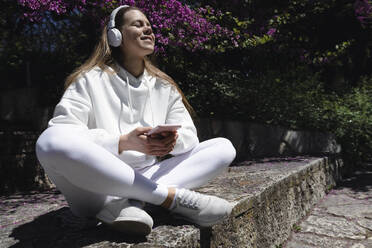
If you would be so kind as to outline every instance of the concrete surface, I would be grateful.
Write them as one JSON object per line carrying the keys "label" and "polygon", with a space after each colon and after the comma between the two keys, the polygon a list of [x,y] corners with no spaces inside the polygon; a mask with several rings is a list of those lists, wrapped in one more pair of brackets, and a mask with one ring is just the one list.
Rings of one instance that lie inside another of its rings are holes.
{"label": "concrete surface", "polygon": [[301,221],[293,226],[293,232],[287,243],[282,247],[291,248],[372,248],[372,164],[366,164],[352,176],[342,181],[337,187],[333,189],[314,207],[309,215]]}

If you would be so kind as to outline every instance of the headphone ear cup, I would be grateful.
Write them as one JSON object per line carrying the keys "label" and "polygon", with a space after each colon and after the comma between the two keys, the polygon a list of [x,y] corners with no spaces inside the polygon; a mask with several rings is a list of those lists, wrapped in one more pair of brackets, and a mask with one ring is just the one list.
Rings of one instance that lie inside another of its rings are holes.
{"label": "headphone ear cup", "polygon": [[107,35],[108,35],[108,39],[109,45],[113,46],[114,47],[119,47],[121,44],[122,40],[122,36],[121,32],[117,29],[115,28],[111,28],[113,29],[109,29]]}

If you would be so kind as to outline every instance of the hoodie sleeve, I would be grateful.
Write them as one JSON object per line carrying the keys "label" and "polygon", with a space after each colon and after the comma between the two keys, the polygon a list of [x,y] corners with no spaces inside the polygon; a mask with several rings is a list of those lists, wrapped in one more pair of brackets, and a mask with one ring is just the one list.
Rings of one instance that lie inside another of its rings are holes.
{"label": "hoodie sleeve", "polygon": [[120,136],[114,135],[109,134],[106,130],[102,129],[88,129],[88,125],[89,117],[91,113],[92,107],[89,94],[87,89],[86,82],[84,78],[80,78],[78,81],[70,85],[65,92],[60,101],[56,106],[54,112],[54,117],[49,121],[48,126],[64,125],[69,126],[75,128],[81,128],[81,131],[85,134],[95,143],[103,147],[110,152],[118,156],[118,150],[119,140]]}
{"label": "hoodie sleeve", "polygon": [[184,153],[190,150],[196,146],[199,142],[197,135],[197,132],[191,117],[188,111],[185,107],[182,101],[182,98],[178,91],[173,86],[172,88],[169,101],[167,116],[166,119],[166,124],[181,124],[182,126],[178,131],[178,138],[175,146],[173,150],[170,154],[175,155]]}

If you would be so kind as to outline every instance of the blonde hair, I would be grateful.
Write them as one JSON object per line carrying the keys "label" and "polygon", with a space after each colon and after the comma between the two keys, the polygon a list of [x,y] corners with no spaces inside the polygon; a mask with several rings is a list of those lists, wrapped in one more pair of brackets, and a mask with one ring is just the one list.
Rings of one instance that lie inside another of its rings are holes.
{"label": "blonde hair", "polygon": [[[110,47],[108,42],[107,31],[107,26],[106,24],[102,31],[101,37],[92,54],[82,65],[77,68],[66,78],[65,83],[65,90],[73,83],[77,80],[78,77],[92,69],[97,66],[101,68],[102,70],[107,72],[111,66],[117,73],[118,69],[115,63],[119,63],[121,58],[121,52],[119,47]],[[164,81],[170,84],[175,87],[181,96],[184,104],[186,108],[192,117],[196,116],[195,112],[192,107],[187,100],[185,96],[179,87],[172,78],[165,73],[159,69],[152,63],[148,57],[144,57],[144,64],[145,68],[150,75],[160,78]],[[137,10],[142,12],[139,8],[132,6],[127,8],[123,8],[119,10],[115,18],[115,25],[120,31],[120,27],[124,24],[124,14],[130,10]]]}

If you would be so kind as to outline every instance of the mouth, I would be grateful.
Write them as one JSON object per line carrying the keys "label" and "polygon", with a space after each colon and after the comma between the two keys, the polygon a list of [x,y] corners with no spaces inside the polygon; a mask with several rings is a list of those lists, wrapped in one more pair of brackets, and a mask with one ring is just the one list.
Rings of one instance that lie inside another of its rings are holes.
{"label": "mouth", "polygon": [[150,36],[143,36],[139,39],[144,40],[148,40],[152,42],[154,41],[152,37]]}

